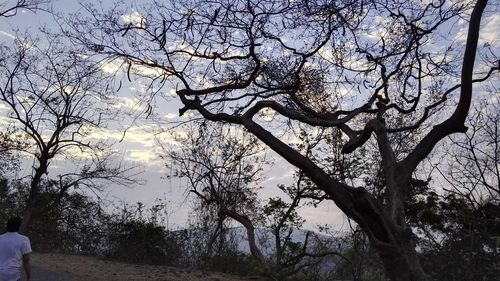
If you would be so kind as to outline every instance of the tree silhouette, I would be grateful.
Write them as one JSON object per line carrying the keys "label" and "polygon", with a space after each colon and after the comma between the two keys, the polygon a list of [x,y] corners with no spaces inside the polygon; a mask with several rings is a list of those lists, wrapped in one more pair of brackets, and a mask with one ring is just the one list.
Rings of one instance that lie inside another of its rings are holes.
{"label": "tree silhouette", "polygon": [[43,4],[46,4],[50,2],[50,0],[18,0],[13,3],[9,3],[10,1],[5,2],[0,4],[0,17],[11,17],[17,15],[19,9],[24,9],[32,11],[35,11],[43,8]]}
{"label": "tree silhouette", "polygon": [[10,130],[25,135],[28,145],[18,148],[34,156],[33,172],[31,176],[29,195],[26,204],[21,231],[26,232],[35,214],[40,215],[52,204],[46,204],[42,207],[37,203],[40,192],[40,184],[49,171],[49,164],[57,157],[75,163],[77,170],[60,174],[53,180],[58,186],[58,196],[54,196],[52,203],[56,204],[70,188],[83,187],[97,188],[104,181],[113,181],[117,183],[133,183],[135,172],[132,167],[125,167],[114,159],[107,142],[91,142],[90,137],[94,129],[102,127],[116,115],[110,109],[106,101],[112,94],[98,66],[76,53],[69,51],[58,37],[47,36],[48,42],[41,42],[27,37],[23,38],[19,34],[11,46],[2,46],[2,56],[0,62],[0,102],[7,108]]}
{"label": "tree silhouette", "polygon": [[[179,109],[180,115],[192,110],[211,121],[240,125],[306,175],[320,191],[361,227],[378,253],[390,280],[426,280],[416,252],[414,238],[405,216],[405,198],[413,190],[412,175],[422,161],[428,157],[438,143],[450,135],[467,131],[465,123],[473,98],[473,84],[482,82],[497,75],[500,63],[487,45],[478,47],[481,22],[488,0],[452,2],[444,1],[419,2],[409,1],[222,1],[181,1],[165,4],[156,2],[131,15],[117,5],[107,12],[90,5],[86,7],[91,17],[83,19],[68,16],[65,34],[90,54],[111,59],[124,65],[130,80],[133,74],[152,77],[151,95],[161,94],[164,87],[174,88],[183,107]],[[342,153],[349,154],[362,147],[373,134],[376,139],[385,181],[381,196],[377,197],[359,183],[349,184],[330,174],[320,165],[291,146],[282,136],[300,122],[314,127],[335,128],[343,133]],[[403,156],[397,158],[390,140],[391,136],[417,131],[421,134]],[[461,17],[469,19],[464,36],[457,39],[450,34],[450,26]],[[474,74],[475,64],[481,65],[481,71]],[[480,60],[476,61],[477,50],[481,52]]]}

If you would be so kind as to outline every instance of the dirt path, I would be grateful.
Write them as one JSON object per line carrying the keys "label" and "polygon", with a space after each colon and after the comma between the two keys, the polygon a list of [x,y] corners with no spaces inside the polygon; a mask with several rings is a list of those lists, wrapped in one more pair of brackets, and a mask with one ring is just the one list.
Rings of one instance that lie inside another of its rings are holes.
{"label": "dirt path", "polygon": [[233,276],[227,274],[211,272],[207,273],[199,271],[166,266],[157,266],[135,265],[102,260],[92,257],[56,254],[47,254],[33,253],[32,257],[33,275],[32,281],[87,281],[91,280],[96,281],[246,281],[250,280],[257,281],[263,281],[263,279],[258,277],[252,278],[244,278]]}
{"label": "dirt path", "polygon": [[37,266],[33,266],[32,269],[32,277],[33,275],[32,281],[75,281],[68,275],[63,273],[51,271]]}

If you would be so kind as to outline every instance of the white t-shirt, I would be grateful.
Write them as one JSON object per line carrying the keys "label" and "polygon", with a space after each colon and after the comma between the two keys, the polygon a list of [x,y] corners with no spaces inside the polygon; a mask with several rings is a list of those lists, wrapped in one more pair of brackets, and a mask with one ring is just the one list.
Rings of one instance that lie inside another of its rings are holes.
{"label": "white t-shirt", "polygon": [[22,255],[32,252],[30,243],[29,238],[16,232],[7,232],[7,233],[0,235],[0,281],[16,281],[20,280],[22,263]]}

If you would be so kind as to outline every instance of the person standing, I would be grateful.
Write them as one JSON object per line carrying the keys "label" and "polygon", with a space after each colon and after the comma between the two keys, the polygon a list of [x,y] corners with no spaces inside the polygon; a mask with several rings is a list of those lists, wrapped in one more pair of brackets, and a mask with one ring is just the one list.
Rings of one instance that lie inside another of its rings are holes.
{"label": "person standing", "polygon": [[7,232],[1,235],[0,236],[0,281],[17,281],[21,280],[21,267],[24,268],[26,275],[26,281],[31,281],[31,271],[30,260],[31,246],[29,238],[18,233],[22,220],[18,217],[12,217],[7,222]]}

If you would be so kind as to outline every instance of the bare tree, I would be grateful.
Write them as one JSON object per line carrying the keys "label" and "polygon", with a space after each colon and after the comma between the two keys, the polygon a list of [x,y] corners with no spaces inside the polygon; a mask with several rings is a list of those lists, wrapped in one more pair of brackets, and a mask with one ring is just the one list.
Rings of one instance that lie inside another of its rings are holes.
{"label": "bare tree", "polygon": [[114,114],[106,101],[113,95],[112,90],[108,88],[98,65],[86,60],[84,56],[68,50],[58,38],[48,36],[46,43],[18,36],[12,47],[2,46],[2,56],[0,64],[0,101],[8,110],[7,117],[12,120],[11,127],[13,131],[24,133],[30,145],[22,150],[34,156],[33,172],[30,181],[30,190],[26,205],[21,231],[26,232],[34,215],[45,210],[36,208],[42,180],[49,172],[50,163],[57,157],[61,160],[76,163],[75,171],[57,175],[59,196],[54,197],[54,203],[73,187],[84,186],[97,188],[100,181],[114,181],[120,183],[133,183],[133,169],[123,166],[112,158],[109,149],[109,144],[105,142],[91,142],[90,135],[96,129],[105,125]]}
{"label": "bare tree", "polygon": [[496,204],[500,204],[500,107],[497,99],[493,97],[491,103],[483,102],[476,108],[468,119],[468,125],[469,129],[466,134],[451,138],[452,148],[445,151],[446,157],[449,162],[446,170],[438,166],[437,169],[450,185],[445,191],[456,195],[469,201],[470,205],[478,207],[483,204],[492,202]]}
{"label": "bare tree", "polygon": [[[378,253],[390,280],[426,280],[416,252],[411,228],[407,225],[404,208],[406,195],[412,190],[412,174],[422,161],[427,158],[437,144],[449,135],[466,131],[465,121],[473,99],[473,85],[498,75],[499,59],[485,46],[480,46],[482,71],[474,74],[481,22],[488,0],[451,2],[443,1],[422,2],[416,1],[222,1],[182,1],[165,4],[158,2],[132,13],[117,6],[105,12],[91,6],[85,6],[92,15],[84,20],[69,16],[66,35],[91,53],[124,62],[129,74],[143,74],[145,69],[154,69],[152,95],[161,91],[162,87],[173,87],[183,106],[179,114],[192,110],[209,120],[240,125],[305,174],[321,192],[361,227]],[[329,174],[320,165],[291,146],[282,137],[287,125],[302,123],[317,127],[337,128],[344,136],[342,152],[348,154],[362,147],[373,134],[376,139],[385,183],[384,195],[379,199],[358,183],[348,184]],[[410,132],[422,128],[421,134],[406,154],[397,157],[389,140],[391,135]],[[464,38],[455,39],[449,32],[450,26],[461,17],[469,18]],[[399,120],[405,122],[385,122]]]}
{"label": "bare tree", "polygon": [[[275,279],[283,280],[319,262],[325,257],[339,254],[328,247],[311,231],[306,232],[304,241],[294,241],[291,234],[299,230],[303,222],[297,211],[305,199],[313,197],[318,200],[311,185],[304,184],[304,175],[300,172],[294,185],[280,187],[290,198],[289,203],[278,197],[269,199],[265,206],[261,206],[257,196],[258,185],[262,177],[262,172],[269,163],[264,154],[264,149],[254,137],[244,137],[244,132],[239,132],[234,127],[220,126],[204,122],[200,127],[187,126],[181,127],[185,130],[176,139],[177,146],[164,146],[164,153],[163,157],[174,176],[186,179],[191,193],[195,194],[199,200],[199,208],[195,211],[216,224],[212,236],[207,246],[211,248],[217,238],[225,235],[224,229],[229,218],[245,227],[250,252],[266,275]],[[256,231],[259,226],[272,231],[274,251],[263,254],[262,245],[258,243]],[[320,244],[324,246],[320,249],[312,249]]]}
{"label": "bare tree", "polygon": [[211,126],[204,122],[199,128],[187,127],[186,136],[176,136],[177,147],[173,146],[164,146],[164,153],[163,157],[174,176],[186,179],[191,193],[195,194],[200,201],[200,211],[208,215],[211,219],[215,219],[217,225],[208,247],[214,244],[217,237],[223,234],[225,221],[230,218],[241,224],[246,230],[250,252],[260,265],[266,267],[265,258],[258,247],[255,230],[255,222],[260,220],[258,209],[260,208],[256,192],[258,188],[257,184],[262,176],[262,168],[267,161],[262,149],[255,138],[239,138],[237,130],[219,126]]}
{"label": "bare tree", "polygon": [[11,17],[17,15],[18,11],[22,9],[33,11],[35,11],[42,8],[42,5],[50,2],[50,0],[17,0],[15,1],[5,1],[4,3],[0,3],[0,17]]}

